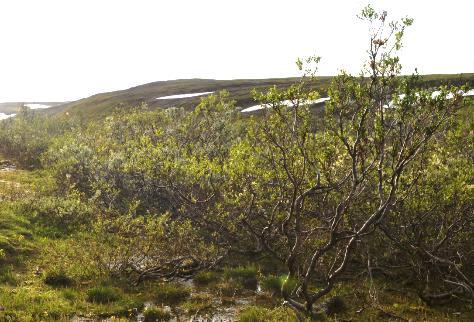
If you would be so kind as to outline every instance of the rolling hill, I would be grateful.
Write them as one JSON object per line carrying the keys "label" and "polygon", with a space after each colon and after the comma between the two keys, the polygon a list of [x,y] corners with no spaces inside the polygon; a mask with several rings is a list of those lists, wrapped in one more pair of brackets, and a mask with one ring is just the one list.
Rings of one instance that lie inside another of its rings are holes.
{"label": "rolling hill", "polygon": [[[202,99],[199,95],[187,97],[180,97],[180,94],[205,93],[227,90],[231,98],[237,101],[238,106],[245,107],[250,106],[255,104],[250,93],[253,88],[263,90],[274,85],[284,88],[289,86],[298,80],[297,78],[285,78],[281,79],[243,80],[224,80],[196,79],[161,81],[138,86],[123,90],[99,94],[80,100],[56,106],[47,110],[47,113],[54,114],[82,114],[88,117],[98,117],[106,115],[116,108],[125,108],[143,103],[147,103],[150,108],[162,108],[177,107],[192,108]],[[330,77],[323,77],[317,82],[319,87],[326,87],[330,80]]]}
{"label": "rolling hill", "polygon": [[[97,94],[90,97],[71,102],[61,103],[56,102],[34,103],[28,104],[48,104],[54,106],[40,111],[55,116],[67,115],[81,115],[87,119],[104,117],[117,108],[128,108],[145,102],[151,108],[163,108],[176,107],[193,108],[201,99],[200,93],[216,92],[222,90],[227,90],[231,98],[236,100],[238,107],[244,108],[255,105],[251,95],[251,89],[264,90],[274,85],[284,89],[299,80],[298,78],[275,78],[269,79],[216,80],[212,79],[185,79],[166,81],[160,81],[142,85],[123,90]],[[424,86],[431,87],[447,84],[460,85],[467,83],[474,88],[474,73],[466,74],[432,75],[424,75]],[[331,76],[323,76],[317,78],[312,86],[320,90],[322,95],[326,95],[326,90],[331,80]],[[0,113],[10,114],[15,113],[23,103],[0,103]],[[183,94],[197,94],[195,95],[181,95]]]}

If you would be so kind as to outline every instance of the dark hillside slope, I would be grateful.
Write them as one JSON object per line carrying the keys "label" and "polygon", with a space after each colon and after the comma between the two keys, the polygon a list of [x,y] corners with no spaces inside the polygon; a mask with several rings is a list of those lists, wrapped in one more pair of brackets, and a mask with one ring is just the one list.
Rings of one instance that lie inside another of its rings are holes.
{"label": "dark hillside slope", "polygon": [[[201,97],[194,97],[158,100],[159,97],[192,93],[211,92],[226,90],[230,93],[230,97],[237,101],[237,105],[244,108],[255,104],[251,95],[251,89],[264,90],[274,85],[284,89],[299,80],[298,78],[277,78],[271,79],[225,80],[199,79],[187,79],[155,82],[138,86],[123,90],[98,94],[76,101],[67,103],[50,108],[43,111],[53,115],[63,115],[67,113],[71,115],[81,115],[87,119],[101,117],[108,115],[116,108],[127,108],[145,103],[152,108],[162,108],[177,107],[192,108],[199,102]],[[474,87],[474,73],[469,74],[437,75],[426,75],[424,79],[428,87],[437,86],[441,84],[452,84],[459,85],[468,83]],[[330,76],[318,77],[312,86],[320,90],[322,95],[326,95],[326,90],[331,80]]]}
{"label": "dark hillside slope", "polygon": [[[191,93],[214,92],[225,90],[229,92],[231,98],[237,101],[237,106],[246,107],[255,104],[251,96],[251,92],[253,88],[263,90],[275,85],[281,88],[285,88],[298,81],[298,78],[283,78],[281,79],[226,80],[218,80],[196,79],[164,81],[156,82],[138,86],[129,89],[99,94],[87,98],[50,108],[46,112],[52,114],[81,114],[87,118],[104,116],[108,114],[116,108],[125,108],[143,103],[147,103],[150,108],[163,108],[176,107],[193,108],[200,100],[200,96],[185,98],[169,99],[159,100],[158,97]],[[330,81],[331,77],[320,77],[316,82],[315,86],[319,88],[326,88]]]}

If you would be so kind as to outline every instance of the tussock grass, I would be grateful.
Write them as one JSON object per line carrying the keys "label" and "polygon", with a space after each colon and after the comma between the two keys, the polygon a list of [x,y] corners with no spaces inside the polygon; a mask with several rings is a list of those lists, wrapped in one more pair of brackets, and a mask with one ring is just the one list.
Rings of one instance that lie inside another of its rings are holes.
{"label": "tussock grass", "polygon": [[62,271],[51,271],[53,272],[48,272],[45,277],[44,282],[47,285],[55,287],[68,287],[72,286],[75,282],[72,278],[68,276],[66,272]]}
{"label": "tussock grass", "polygon": [[164,321],[168,321],[172,318],[170,312],[160,308],[150,308],[144,311],[144,322],[151,322]]}
{"label": "tussock grass", "polygon": [[221,278],[221,276],[218,272],[210,271],[201,271],[196,274],[193,278],[194,283],[197,285],[202,286],[208,285],[212,283],[218,282]]}
{"label": "tussock grass", "polygon": [[257,288],[257,274],[258,272],[255,266],[249,265],[251,266],[242,266],[227,268],[224,271],[224,279],[237,283],[243,287],[247,289],[254,290]]}
{"label": "tussock grass", "polygon": [[98,286],[99,287],[94,287],[88,290],[87,293],[87,301],[95,303],[99,303],[104,304],[118,301],[120,298],[120,296],[116,290],[110,287]]}
{"label": "tussock grass", "polygon": [[152,296],[156,303],[163,304],[173,304],[175,305],[187,299],[190,295],[190,290],[183,286],[176,283],[161,283],[154,288]]}

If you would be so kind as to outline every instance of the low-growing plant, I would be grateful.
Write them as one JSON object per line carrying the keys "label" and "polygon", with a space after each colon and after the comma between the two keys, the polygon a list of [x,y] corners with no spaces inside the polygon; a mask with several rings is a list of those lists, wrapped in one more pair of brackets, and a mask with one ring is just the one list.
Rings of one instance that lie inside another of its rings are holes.
{"label": "low-growing plant", "polygon": [[281,294],[281,290],[283,283],[284,277],[270,275],[272,276],[266,276],[262,279],[261,284],[262,290],[267,291],[275,295],[279,295]]}
{"label": "low-growing plant", "polygon": [[17,313],[16,313],[12,311],[2,311],[4,312],[0,312],[0,321],[17,322],[17,321],[19,322],[20,320],[18,317]]}
{"label": "low-growing plant", "polygon": [[104,304],[112,302],[114,302],[120,299],[119,295],[115,289],[109,287],[99,286],[100,287],[95,287],[88,290],[87,293],[87,301],[95,303],[99,303]]}
{"label": "low-growing plant", "polygon": [[11,266],[3,266],[5,267],[0,267],[0,283],[3,284],[17,285],[17,280]]}
{"label": "low-growing plant", "polygon": [[74,302],[77,298],[78,296],[77,291],[67,288],[69,289],[64,289],[62,292],[63,297],[67,300],[71,302]]}
{"label": "low-growing plant", "polygon": [[196,294],[180,306],[182,310],[183,309],[189,314],[194,314],[198,312],[202,312],[211,309],[213,306],[213,296],[210,294]]}
{"label": "low-growing plant", "polygon": [[218,294],[222,297],[227,297],[225,298],[233,297],[237,295],[242,293],[244,289],[242,285],[233,281],[226,281],[215,285],[215,289],[216,289]]}
{"label": "low-growing plant", "polygon": [[238,320],[240,322],[283,322],[298,321],[298,320],[293,311],[286,307],[280,307],[272,309],[265,308],[256,306],[251,306],[246,308],[239,313]]}
{"label": "low-growing plant", "polygon": [[341,297],[337,296],[335,296],[328,299],[322,303],[321,307],[326,315],[331,316],[342,312],[346,309],[346,305],[344,301]]}
{"label": "low-growing plant", "polygon": [[87,203],[79,192],[72,190],[65,196],[58,197],[54,196],[43,196],[34,200],[34,202],[24,204],[24,211],[31,214],[31,219],[39,228],[37,232],[48,237],[60,237],[74,231],[78,230],[81,226],[89,224],[92,216],[93,210],[91,205]]}
{"label": "low-growing plant", "polygon": [[68,276],[66,272],[65,272],[61,270],[59,271],[52,271],[47,273],[44,279],[44,283],[47,285],[55,287],[69,287],[73,285],[74,284],[74,280],[72,278]]}
{"label": "low-growing plant", "polygon": [[176,304],[182,302],[190,296],[190,292],[188,288],[175,283],[163,283],[158,286],[154,291],[154,298],[158,303],[165,304]]}
{"label": "low-growing plant", "polygon": [[240,267],[226,268],[224,271],[224,278],[232,281],[236,282],[244,287],[244,288],[254,290],[257,288],[258,281],[257,280],[257,268],[254,266],[238,266]]}
{"label": "low-growing plant", "polygon": [[171,318],[171,313],[168,311],[161,308],[148,308],[144,313],[144,322],[169,321]]}
{"label": "low-growing plant", "polygon": [[211,271],[200,271],[194,276],[193,280],[196,285],[198,285],[202,286],[206,285],[219,281],[221,277],[219,273]]}

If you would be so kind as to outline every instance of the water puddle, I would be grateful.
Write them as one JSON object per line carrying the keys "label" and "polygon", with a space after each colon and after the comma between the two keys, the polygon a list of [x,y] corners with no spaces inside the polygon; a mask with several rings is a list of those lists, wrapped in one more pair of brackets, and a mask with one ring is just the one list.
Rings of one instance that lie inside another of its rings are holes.
{"label": "water puddle", "polygon": [[16,170],[16,166],[15,165],[12,161],[8,160],[0,160],[0,171],[2,171],[7,172]]}

